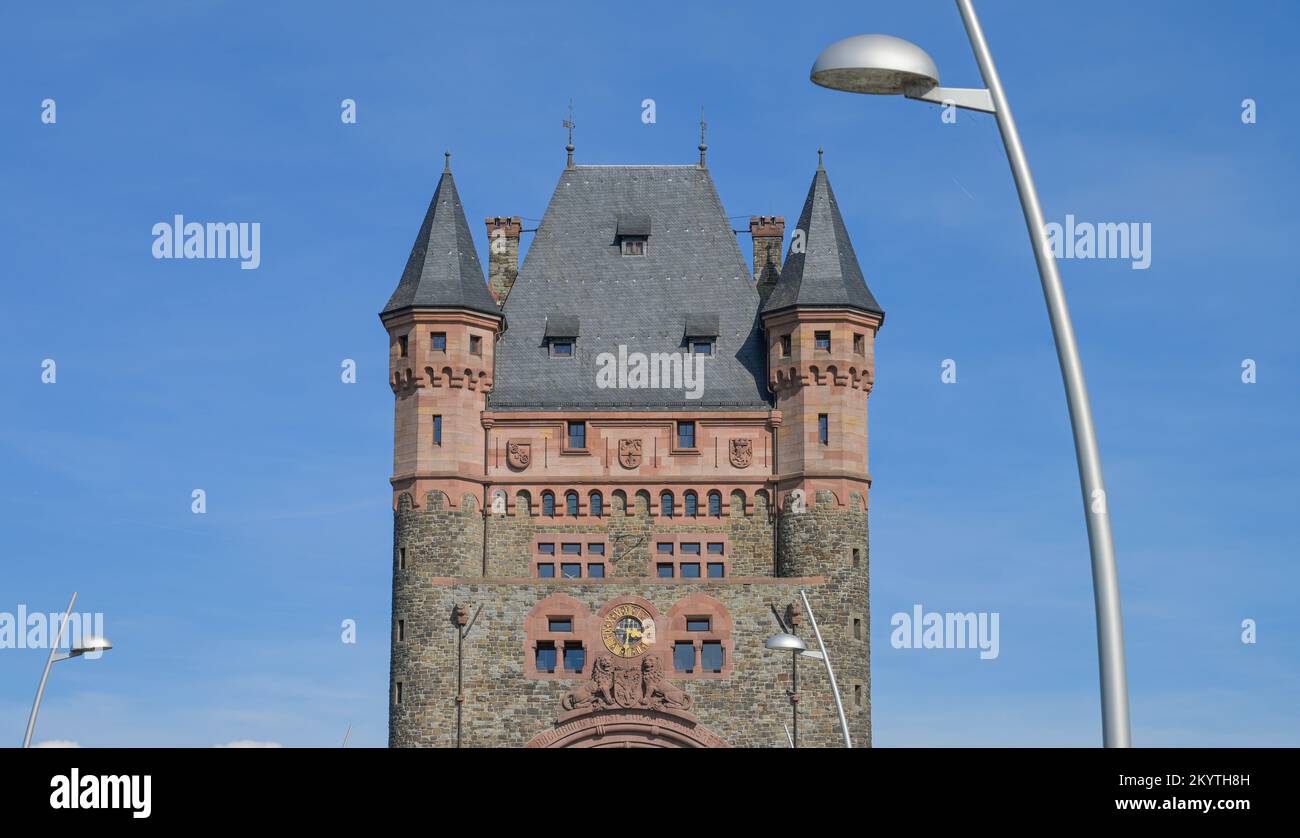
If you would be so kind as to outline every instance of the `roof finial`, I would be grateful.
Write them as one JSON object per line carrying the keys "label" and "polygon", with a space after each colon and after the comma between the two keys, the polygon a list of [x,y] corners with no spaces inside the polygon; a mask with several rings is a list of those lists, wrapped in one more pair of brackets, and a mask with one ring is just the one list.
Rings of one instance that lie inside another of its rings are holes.
{"label": "roof finial", "polygon": [[823,159],[824,149],[819,146],[818,151],[818,171],[824,171],[824,166]]}
{"label": "roof finial", "polygon": [[700,154],[699,163],[700,168],[707,168],[706,159],[707,146],[705,139],[707,124],[704,119],[704,106],[701,104],[700,131],[700,142],[698,149]]}
{"label": "roof finial", "polygon": [[444,162],[444,173],[450,173],[450,162],[451,152],[445,149],[444,154],[445,161]]}
{"label": "roof finial", "polygon": [[574,113],[573,102],[570,98],[569,105],[569,116],[562,123],[568,130],[568,144],[566,145],[567,159],[566,169],[574,169],[574,157],[573,130],[576,124],[573,118]]}

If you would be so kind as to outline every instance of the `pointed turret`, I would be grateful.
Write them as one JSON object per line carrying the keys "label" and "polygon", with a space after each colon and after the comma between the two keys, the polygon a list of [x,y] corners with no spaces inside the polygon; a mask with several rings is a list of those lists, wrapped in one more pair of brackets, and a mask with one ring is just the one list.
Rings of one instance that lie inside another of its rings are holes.
{"label": "pointed turret", "polygon": [[500,311],[488,289],[459,195],[450,168],[446,165],[418,233],[400,282],[381,315],[408,308],[465,309],[498,315]]}
{"label": "pointed turret", "polygon": [[880,315],[883,311],[866,285],[826,172],[820,161],[792,239],[788,256],[780,272],[780,278],[762,309],[765,314],[796,308],[848,308]]}

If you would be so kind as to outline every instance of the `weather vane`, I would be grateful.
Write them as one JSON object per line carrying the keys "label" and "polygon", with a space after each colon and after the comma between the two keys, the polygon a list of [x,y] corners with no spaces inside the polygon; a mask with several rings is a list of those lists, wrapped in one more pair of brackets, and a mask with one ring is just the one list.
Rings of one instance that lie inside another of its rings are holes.
{"label": "weather vane", "polygon": [[562,123],[564,127],[568,129],[568,143],[566,147],[567,157],[567,168],[572,169],[574,166],[573,151],[574,153],[573,136],[573,129],[577,126],[573,118],[574,113],[573,102],[570,98],[569,105],[569,115]]}

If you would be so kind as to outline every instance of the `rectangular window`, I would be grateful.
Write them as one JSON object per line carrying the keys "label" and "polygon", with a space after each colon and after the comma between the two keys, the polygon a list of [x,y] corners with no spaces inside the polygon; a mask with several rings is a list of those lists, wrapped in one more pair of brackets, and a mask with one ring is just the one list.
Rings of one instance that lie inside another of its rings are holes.
{"label": "rectangular window", "polygon": [[780,341],[780,351],[782,357],[789,357],[792,352],[792,340],[789,334],[781,336]]}
{"label": "rectangular window", "polygon": [[565,643],[564,647],[563,664],[564,670],[570,672],[578,673],[582,672],[585,665],[585,650],[581,643]]}
{"label": "rectangular window", "polygon": [[862,629],[862,620],[859,618],[853,618],[853,635],[855,640],[863,640]]}
{"label": "rectangular window", "polygon": [[701,566],[699,562],[685,562],[681,564],[681,576],[684,578],[700,578]]}
{"label": "rectangular window", "polygon": [[439,414],[438,415],[433,416],[433,443],[437,446],[441,446],[442,442],[442,418]]}
{"label": "rectangular window", "polygon": [[586,449],[585,422],[568,422],[568,447],[571,449]]}
{"label": "rectangular window", "polygon": [[644,256],[646,243],[645,239],[641,238],[624,238],[621,242],[621,251],[623,256]]}
{"label": "rectangular window", "polygon": [[679,672],[688,673],[694,672],[696,655],[693,643],[683,641],[679,641],[674,644],[673,657],[674,669]]}
{"label": "rectangular window", "polygon": [[548,619],[548,630],[552,632],[572,632],[573,628],[573,621],[571,617],[552,617]]}
{"label": "rectangular window", "polygon": [[563,578],[572,579],[581,578],[582,568],[581,564],[577,563],[561,563],[561,574]]}
{"label": "rectangular window", "polygon": [[399,619],[397,629],[398,627],[398,641],[405,641],[405,623],[403,619]]}
{"label": "rectangular window", "polygon": [[701,668],[705,671],[718,673],[722,671],[724,663],[724,650],[721,641],[705,641],[702,646],[701,655]]}
{"label": "rectangular window", "polygon": [[482,355],[482,337],[475,335],[471,335],[469,344],[470,346],[470,353],[474,355]]}
{"label": "rectangular window", "polygon": [[707,632],[711,631],[711,618],[707,617],[687,617],[687,630],[694,632]]}
{"label": "rectangular window", "polygon": [[582,551],[582,545],[579,543],[562,543],[562,552],[566,555],[581,555]]}
{"label": "rectangular window", "polygon": [[538,569],[538,578],[555,578],[555,565],[552,563],[539,563],[537,567]]}
{"label": "rectangular window", "polygon": [[548,555],[553,556],[555,552],[555,547],[554,543],[540,543],[538,546],[538,552],[543,555]]}
{"label": "rectangular window", "polygon": [[696,556],[700,555],[700,543],[682,543],[680,546],[683,555],[692,555]]}
{"label": "rectangular window", "polygon": [[535,664],[538,672],[554,673],[557,661],[557,651],[554,641],[538,641],[536,649]]}
{"label": "rectangular window", "polygon": [[408,357],[408,337],[404,335],[398,338],[399,353],[399,357]]}
{"label": "rectangular window", "polygon": [[399,705],[403,703],[403,682],[399,681],[395,685],[395,703]]}
{"label": "rectangular window", "polygon": [[694,449],[696,444],[695,429],[695,423],[691,421],[682,421],[677,423],[678,447],[684,449]]}
{"label": "rectangular window", "polygon": [[662,555],[673,555],[674,551],[674,544],[670,542],[662,542],[657,544],[657,552]]}
{"label": "rectangular window", "polygon": [[550,345],[552,357],[571,357],[573,353],[573,345],[571,341],[563,341],[553,340]]}
{"label": "rectangular window", "polygon": [[852,553],[852,566],[856,568],[860,567],[861,561],[861,554],[859,548],[853,548]]}
{"label": "rectangular window", "polygon": [[865,354],[864,346],[865,347],[864,335],[860,333],[854,333],[854,353],[861,355]]}
{"label": "rectangular window", "polygon": [[724,552],[724,543],[708,543],[707,548],[708,553],[712,555],[722,555]]}
{"label": "rectangular window", "polygon": [[594,556],[598,555],[603,557],[605,554],[605,544],[601,543],[595,544],[588,544],[588,554]]}
{"label": "rectangular window", "polygon": [[707,578],[724,578],[725,574],[725,568],[723,563],[719,562],[711,562],[707,564]]}
{"label": "rectangular window", "polygon": [[399,569],[404,570],[406,569],[406,549],[406,547],[399,548]]}
{"label": "rectangular window", "polygon": [[815,349],[821,351],[830,351],[831,347],[831,333],[828,331],[819,331],[815,333]]}
{"label": "rectangular window", "polygon": [[591,578],[605,578],[605,565],[602,563],[592,563],[588,565],[588,576]]}
{"label": "rectangular window", "polygon": [[696,354],[708,356],[712,355],[712,342],[707,340],[691,341],[691,351]]}
{"label": "rectangular window", "polygon": [[670,563],[659,563],[657,566],[657,576],[660,578],[674,578],[674,565]]}
{"label": "rectangular window", "polygon": [[854,697],[854,705],[857,707],[862,707],[862,685],[858,684],[855,684],[853,689]]}
{"label": "rectangular window", "polygon": [[823,445],[828,445],[829,439],[828,414],[818,414],[818,435],[819,443]]}
{"label": "rectangular window", "polygon": [[431,334],[432,340],[432,349],[436,351],[446,351],[447,347],[447,343],[446,334],[442,332],[435,332]]}

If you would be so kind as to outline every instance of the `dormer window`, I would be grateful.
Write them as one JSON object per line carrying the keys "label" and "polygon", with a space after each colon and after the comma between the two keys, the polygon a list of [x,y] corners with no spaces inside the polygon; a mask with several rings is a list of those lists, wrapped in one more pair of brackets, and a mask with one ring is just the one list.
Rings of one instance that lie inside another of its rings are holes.
{"label": "dormer window", "polygon": [[636,213],[623,213],[618,216],[616,226],[616,237],[622,256],[627,257],[634,257],[645,256],[648,238],[651,231],[651,223],[648,215]]}
{"label": "dormer window", "polygon": [[685,319],[685,335],[686,345],[692,353],[703,355],[713,355],[714,344],[719,333],[719,317],[716,313],[706,312],[700,312],[687,315]]}
{"label": "dormer window", "polygon": [[547,317],[544,337],[549,349],[550,356],[556,358],[571,358],[574,354],[574,345],[579,334],[579,318],[573,315],[559,314],[552,314]]}

